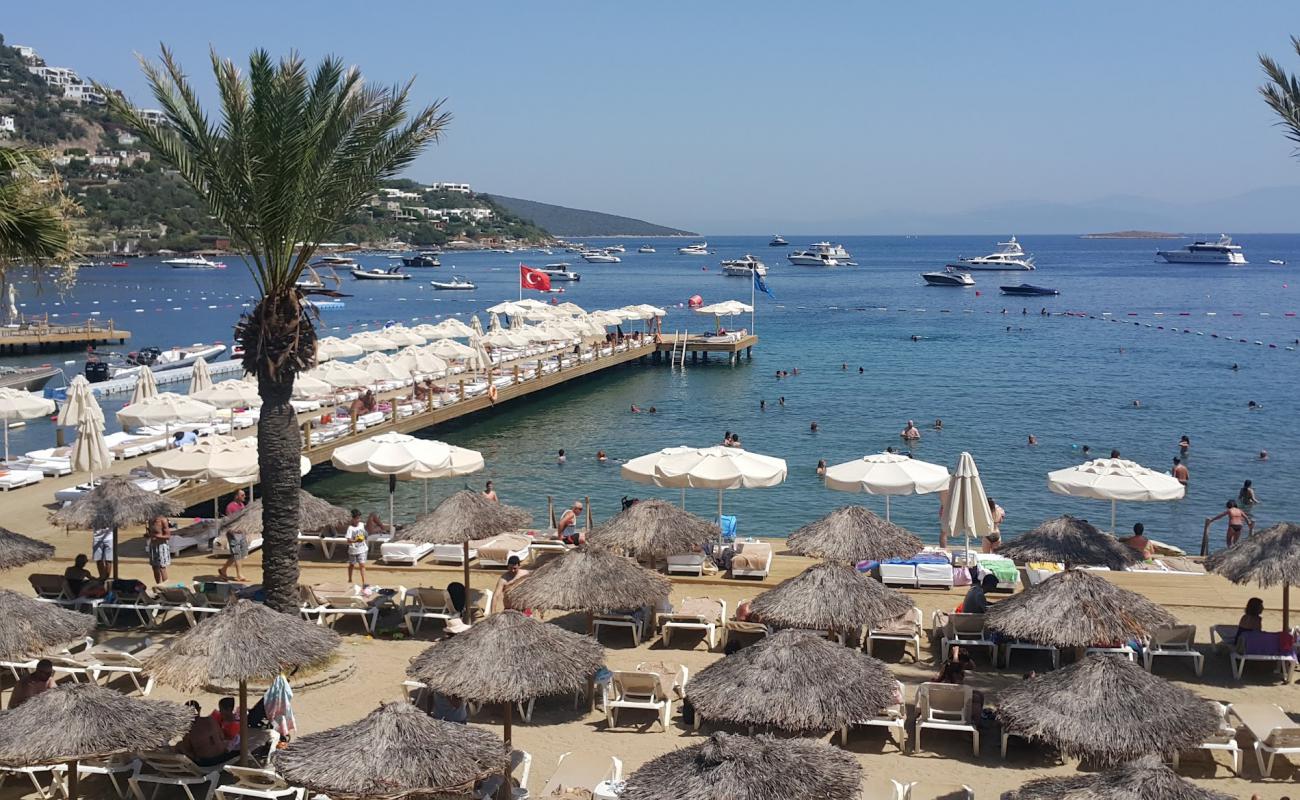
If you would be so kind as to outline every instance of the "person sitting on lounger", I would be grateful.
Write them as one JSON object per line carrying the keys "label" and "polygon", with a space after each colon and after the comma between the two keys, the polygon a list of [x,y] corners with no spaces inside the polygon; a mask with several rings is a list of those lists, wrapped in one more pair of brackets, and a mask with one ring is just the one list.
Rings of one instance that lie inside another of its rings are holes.
{"label": "person sitting on lounger", "polygon": [[989,605],[986,594],[996,589],[999,582],[998,578],[995,574],[989,573],[982,578],[979,584],[972,585],[965,596],[961,605],[961,613],[986,613]]}
{"label": "person sitting on lounger", "polygon": [[1134,524],[1133,529],[1133,536],[1126,539],[1121,540],[1124,544],[1136,552],[1140,558],[1144,560],[1149,559],[1154,555],[1154,546],[1144,534],[1144,527],[1143,523],[1139,522]]}
{"label": "person sitting on lounger", "polygon": [[391,532],[389,526],[383,522],[378,513],[372,511],[367,518],[365,523],[366,533],[368,537],[383,535],[387,534]]}
{"label": "person sitting on lounger", "polygon": [[557,537],[565,544],[576,546],[586,543],[586,533],[577,528],[577,522],[584,509],[583,502],[575,501],[570,509],[566,510],[561,516],[556,529]]}
{"label": "person sitting on lounger", "polygon": [[1238,634],[1245,632],[1255,632],[1262,631],[1262,615],[1264,608],[1264,604],[1261,598],[1253,597],[1250,598],[1238,623],[1237,628]]}
{"label": "person sitting on lounger", "polygon": [[[974,662],[968,651],[953,644],[950,649],[948,658],[942,666],[939,675],[935,678],[936,683],[959,685],[964,685],[966,672],[974,668]],[[972,693],[972,702],[971,717],[975,724],[979,724],[982,717],[985,698],[984,694],[975,689]]]}
{"label": "person sitting on lounger", "polygon": [[41,659],[31,673],[23,677],[13,689],[8,707],[10,709],[17,708],[28,700],[50,689],[54,688],[53,665],[49,659]]}
{"label": "person sitting on lounger", "polygon": [[202,714],[200,704],[196,701],[190,700],[185,705],[193,710],[194,717],[189,730],[176,746],[177,752],[187,756],[199,767],[208,767],[222,764],[238,756],[238,751],[232,752],[225,742],[220,723],[212,716]]}
{"label": "person sitting on lounger", "polygon": [[223,739],[229,751],[238,751],[240,744],[240,721],[234,697],[224,697],[219,700],[217,709],[209,717],[218,724]]}
{"label": "person sitting on lounger", "polygon": [[492,605],[492,613],[497,613],[508,608],[507,593],[512,586],[529,575],[532,571],[521,568],[521,560],[519,556],[512,555],[508,557],[506,570],[498,580],[493,594]]}
{"label": "person sitting on lounger", "polygon": [[86,568],[88,561],[87,555],[80,554],[75,557],[73,565],[65,569],[64,578],[68,585],[70,591],[74,596],[94,598],[103,597],[106,593],[106,588],[103,580],[96,580]]}

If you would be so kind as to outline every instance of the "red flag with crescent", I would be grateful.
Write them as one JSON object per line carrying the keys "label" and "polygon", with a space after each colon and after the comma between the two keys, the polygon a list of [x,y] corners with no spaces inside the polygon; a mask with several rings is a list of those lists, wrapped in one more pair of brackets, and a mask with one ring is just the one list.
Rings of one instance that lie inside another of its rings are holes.
{"label": "red flag with crescent", "polygon": [[524,289],[540,291],[549,291],[551,288],[550,278],[548,274],[540,270],[529,268],[522,264],[520,266],[520,286]]}

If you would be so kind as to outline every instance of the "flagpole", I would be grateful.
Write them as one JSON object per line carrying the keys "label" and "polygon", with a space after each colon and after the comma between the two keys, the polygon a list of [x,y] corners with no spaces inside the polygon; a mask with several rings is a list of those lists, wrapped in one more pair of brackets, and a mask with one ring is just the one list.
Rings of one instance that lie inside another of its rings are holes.
{"label": "flagpole", "polygon": [[756,327],[755,325],[756,311],[756,285],[759,278],[756,266],[751,265],[751,321],[750,336],[754,335]]}
{"label": "flagpole", "polygon": [[518,300],[522,302],[523,274],[523,265],[520,261],[520,271],[518,276],[518,282],[519,286],[518,291]]}

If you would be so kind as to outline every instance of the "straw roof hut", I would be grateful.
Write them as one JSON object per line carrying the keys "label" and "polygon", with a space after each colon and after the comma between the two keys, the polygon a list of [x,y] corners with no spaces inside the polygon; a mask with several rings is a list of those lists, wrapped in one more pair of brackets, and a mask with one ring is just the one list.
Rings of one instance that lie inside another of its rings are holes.
{"label": "straw roof hut", "polygon": [[812,566],[756,597],[751,603],[751,613],[763,622],[776,627],[799,628],[848,634],[859,632],[863,627],[880,624],[911,611],[914,605],[910,597],[856,571],[853,567],[841,564],[824,563]]}
{"label": "straw roof hut", "polygon": [[671,751],[648,762],[629,776],[621,800],[713,800],[720,797],[777,800],[800,798],[834,798],[848,800],[861,797],[862,768],[851,754],[820,742],[798,739],[789,740],[765,736],[752,737],[715,733],[700,744]]}
{"label": "straw roof hut", "polygon": [[52,545],[0,527],[0,570],[8,570],[53,557],[55,549]]}
{"label": "straw roof hut", "polygon": [[[299,526],[301,531],[318,531],[332,526],[345,525],[350,521],[350,510],[331,504],[305,491],[299,489]],[[251,538],[262,535],[262,499],[257,499],[250,503],[239,513],[222,521],[220,530]]]}
{"label": "straw roof hut", "polygon": [[688,683],[685,691],[696,712],[706,720],[754,726],[767,726],[793,732],[837,730],[853,721],[871,717],[894,702],[895,678],[885,664],[854,649],[844,647],[810,631],[784,630],[721,659],[700,671]]}
{"label": "straw roof hut", "polygon": [[1120,569],[1137,561],[1137,553],[1114,537],[1100,531],[1085,520],[1064,515],[1044,522],[1031,531],[999,547],[999,554],[1020,562],[1044,561],[1051,562],[1064,562],[1072,565],[1105,566],[1112,569]]}
{"label": "straw roof hut", "polygon": [[492,732],[479,728],[437,720],[408,702],[393,702],[381,706],[359,721],[299,738],[276,755],[276,770],[291,784],[341,800],[396,800],[400,798],[420,798],[469,797],[476,783],[491,774],[500,773],[508,766],[508,751]]}
{"label": "straw roof hut", "polygon": [[855,564],[861,561],[911,557],[924,549],[921,540],[907,530],[880,517],[862,506],[847,505],[833,511],[820,519],[797,530],[788,539],[789,549],[794,553],[834,562]]}
{"label": "straw roof hut", "polygon": [[669,597],[672,582],[666,577],[644,568],[631,559],[599,547],[584,546],[549,561],[511,588],[507,600],[513,608],[603,613],[655,605]]}
{"label": "straw roof hut", "polygon": [[718,526],[663,500],[642,500],[631,505],[593,529],[588,535],[588,543],[625,550],[633,557],[654,559],[658,557],[688,552],[718,538],[721,534]]}
{"label": "straw roof hut", "polygon": [[521,509],[490,501],[477,492],[462,490],[446,498],[431,511],[402,530],[402,541],[423,542],[438,544],[459,544],[525,528],[531,523],[532,515]]}
{"label": "straw roof hut", "polygon": [[998,693],[998,714],[1004,732],[1051,744],[1070,756],[1091,759],[1103,765],[1124,763],[1145,755],[1169,756],[1178,751],[1196,747],[1219,727],[1219,715],[1210,702],[1183,688],[1150,673],[1126,659],[1096,654],[1066,667],[1010,686]]}
{"label": "straw roof hut", "polygon": [[175,515],[184,509],[178,502],[162,495],[139,488],[127,476],[102,476],[96,487],[65,507],[50,514],[50,524],[81,530],[94,530],[108,528],[118,528],[142,524],[159,515]]}
{"label": "straw roof hut", "polygon": [[490,616],[477,623],[467,632],[434,644],[412,660],[406,674],[440,693],[486,703],[511,703],[584,689],[604,662],[604,648],[592,638],[525,616],[517,611],[507,610]]}
{"label": "straw roof hut", "polygon": [[1145,757],[1117,769],[1102,773],[1039,779],[1030,782],[1008,795],[1009,800],[1232,800],[1231,796],[1203,788],[1185,780],[1154,757]]}
{"label": "straw roof hut", "polygon": [[94,629],[95,621],[93,615],[79,613],[7,590],[0,589],[0,660],[20,660],[85,637]]}
{"label": "straw roof hut", "polygon": [[1290,586],[1300,581],[1300,525],[1293,523],[1279,523],[1239,541],[1236,545],[1214,553],[1205,560],[1205,568],[1239,584],[1253,582],[1263,587],[1269,587],[1279,584],[1283,585],[1283,628],[1289,627]]}
{"label": "straw roof hut", "polygon": [[1168,611],[1139,594],[1122,588],[1091,572],[1067,569],[1009,598],[990,605],[985,618],[989,627],[1009,637],[1057,647],[1086,647],[1101,643],[1120,642],[1149,635],[1156,627],[1175,624],[1176,620]]}

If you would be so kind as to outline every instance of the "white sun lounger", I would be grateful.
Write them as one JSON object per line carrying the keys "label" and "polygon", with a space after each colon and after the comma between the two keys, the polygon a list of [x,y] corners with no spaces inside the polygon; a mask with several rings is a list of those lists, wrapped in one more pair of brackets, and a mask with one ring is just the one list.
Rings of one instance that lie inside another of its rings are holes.
{"label": "white sun lounger", "polygon": [[664,647],[669,647],[673,630],[694,630],[703,631],[710,650],[715,649],[718,643],[718,629],[726,622],[727,606],[725,600],[709,598],[683,598],[682,606],[691,601],[711,603],[716,604],[717,610],[711,614],[693,614],[677,610],[659,614],[657,619]]}
{"label": "white sun lounger", "polygon": [[914,752],[922,751],[922,731],[927,728],[968,733],[972,735],[973,753],[978,757],[980,735],[973,718],[973,692],[970,686],[935,683],[924,683],[918,688],[916,704],[917,716],[915,725]]}
{"label": "white sun lounger", "polygon": [[[1220,716],[1220,725],[1217,731],[1195,748],[1210,751],[1224,751],[1229,753],[1232,760],[1232,769],[1235,774],[1240,775],[1241,749],[1237,741],[1237,729],[1229,720],[1230,706],[1219,703],[1212,702]],[[1179,765],[1179,753],[1175,752],[1172,759],[1172,765],[1176,770]]]}
{"label": "white sun lounger", "polygon": [[1175,625],[1157,628],[1151,635],[1143,652],[1144,666],[1148,672],[1152,672],[1155,658],[1162,657],[1192,658],[1196,676],[1200,677],[1203,671],[1204,655],[1194,649],[1196,625]]}
{"label": "white sun lounger", "polygon": [[920,635],[923,623],[923,616],[920,607],[914,607],[911,611],[884,625],[874,628],[869,628],[866,643],[868,655],[874,655],[874,642],[879,641],[899,641],[904,643],[904,651],[906,654],[906,643],[912,643],[915,648],[915,654],[914,661],[919,661],[921,648]]}
{"label": "white sun lounger", "polygon": [[0,491],[7,491],[38,483],[46,477],[43,472],[37,469],[30,469],[10,468],[0,474]]}
{"label": "white sun lounger", "polygon": [[889,706],[882,710],[880,714],[867,719],[856,721],[843,727],[840,732],[842,746],[847,744],[848,737],[852,727],[861,726],[884,727],[891,739],[894,739],[894,730],[899,731],[896,743],[900,751],[906,753],[907,749],[906,740],[907,736],[906,731],[907,713],[904,688],[901,682],[895,681],[897,697],[901,699],[897,704]]}
{"label": "white sun lounger", "polygon": [[594,792],[597,785],[605,781],[615,782],[622,780],[622,761],[614,756],[602,756],[588,752],[564,752],[559,757],[556,769],[541,792],[541,798],[554,793],[561,787],[580,788]]}
{"label": "white sun lounger", "polygon": [[1264,703],[1234,703],[1229,706],[1229,716],[1236,719],[1247,729],[1254,739],[1254,749],[1261,776],[1265,778],[1270,777],[1276,755],[1300,755],[1300,724],[1292,720],[1279,705]]}
{"label": "white sun lounger", "polygon": [[386,564],[404,564],[415,566],[423,558],[432,552],[435,545],[428,543],[422,543],[395,541],[380,544],[380,560]]}
{"label": "white sun lounger", "polygon": [[216,794],[217,800],[230,800],[236,798],[255,798],[259,800],[305,800],[306,790],[300,787],[292,787],[272,769],[259,769],[229,765],[224,767],[225,772],[235,779],[236,783],[217,787]]}
{"label": "white sun lounger", "polygon": [[[187,755],[171,752],[147,752],[141,754],[128,782],[134,795],[140,800],[144,800],[145,796],[140,784],[152,784],[155,792],[162,786],[179,787],[189,800],[211,800],[221,777],[221,766],[199,767]],[[195,795],[193,787],[200,787],[201,794]]]}

